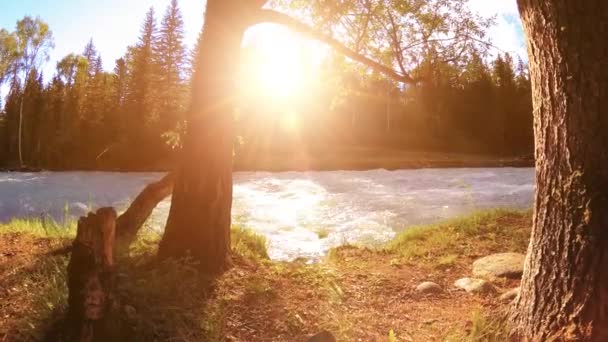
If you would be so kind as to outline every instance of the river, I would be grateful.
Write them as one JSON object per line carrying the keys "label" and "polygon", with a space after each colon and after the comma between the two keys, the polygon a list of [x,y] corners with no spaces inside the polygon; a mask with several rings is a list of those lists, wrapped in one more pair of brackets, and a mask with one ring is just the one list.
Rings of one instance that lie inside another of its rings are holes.
{"label": "river", "polygon": [[[296,172],[271,173],[267,172],[238,172],[234,174],[233,222],[252,229],[268,237],[270,258],[286,261],[299,257],[314,259],[325,254],[329,248],[346,243],[373,245],[380,244],[394,237],[395,233],[411,225],[435,222],[481,209],[498,207],[523,209],[531,207],[534,188],[534,170],[530,168],[457,168],[453,169],[440,169]],[[147,183],[158,179],[163,175],[158,173],[66,172],[43,172],[39,173],[0,173],[0,220],[6,222],[12,218],[47,215],[57,220],[63,220],[67,208],[70,216],[77,217],[98,206],[113,206],[122,211]],[[165,200],[157,207],[147,225],[151,229],[162,230],[170,205],[170,200]]]}

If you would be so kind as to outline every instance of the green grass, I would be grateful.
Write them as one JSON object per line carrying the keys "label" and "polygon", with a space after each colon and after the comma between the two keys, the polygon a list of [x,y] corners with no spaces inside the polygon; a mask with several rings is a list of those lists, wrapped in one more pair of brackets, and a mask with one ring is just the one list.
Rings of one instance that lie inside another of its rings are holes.
{"label": "green grass", "polygon": [[[10,233],[25,234],[39,238],[62,239],[71,239],[75,237],[77,225],[77,221],[73,220],[69,220],[64,224],[50,219],[36,218],[26,218],[24,219],[14,219],[7,223],[0,223],[0,234],[6,234]],[[252,230],[237,226],[233,226],[231,232],[231,243],[234,252],[244,257],[259,260],[269,259],[267,251],[267,242],[264,236],[256,233]],[[138,237],[131,248],[137,253],[149,252],[156,246],[162,237],[162,233],[149,229],[142,228],[138,235]]]}
{"label": "green grass", "polygon": [[258,260],[268,260],[269,258],[267,251],[267,242],[264,236],[256,233],[252,230],[237,226],[233,226],[231,232],[231,243],[233,252],[247,258]]}
{"label": "green grass", "polygon": [[326,228],[321,228],[316,231],[316,232],[319,239],[324,239],[328,237],[329,235],[329,230]]}
{"label": "green grass", "polygon": [[35,237],[63,239],[68,238],[74,238],[76,231],[77,222],[73,220],[67,220],[66,223],[60,223],[48,218],[26,218],[24,219],[14,219],[7,223],[0,223],[0,234],[5,233],[14,233],[27,234]]}
{"label": "green grass", "polygon": [[[199,272],[196,261],[187,259],[183,260],[168,260],[158,263],[155,259],[156,248],[161,237],[160,233],[148,230],[141,233],[130,251],[130,258],[121,261],[118,272],[128,275],[121,293],[123,305],[128,305],[136,311],[136,318],[122,317],[134,326],[136,336],[143,340],[217,341],[224,335],[225,311],[225,302],[208,302],[216,281]],[[259,262],[268,259],[266,238],[252,231],[238,226],[233,226],[231,231],[232,249],[234,253],[250,261]],[[272,289],[265,279],[257,278],[245,284],[246,289],[253,295],[272,294]]]}
{"label": "green grass", "polygon": [[[149,229],[142,229],[131,249],[128,258],[122,258],[118,263],[117,274],[127,277],[120,281],[119,292],[121,306],[118,310],[118,317],[133,329],[132,334],[152,340],[215,341],[214,337],[222,336],[223,305],[215,303],[208,305],[207,300],[213,280],[200,273],[197,268],[197,263],[191,260],[169,260],[159,263],[155,257],[161,234]],[[66,272],[68,260],[68,255],[35,256],[34,263],[14,272],[9,279],[4,279],[2,284],[14,284],[19,292],[25,309],[12,333],[26,340],[40,340],[55,316],[64,310],[67,304]],[[70,221],[65,226],[51,220],[35,219],[15,219],[0,226],[0,235],[12,233],[22,235],[25,240],[42,238],[49,239],[53,248],[67,245],[75,236],[76,222]],[[231,236],[234,253],[250,260],[257,262],[268,259],[266,239],[250,230],[239,227],[233,227]],[[270,291],[267,284],[252,282],[248,287],[253,293]]]}
{"label": "green grass", "polygon": [[506,316],[504,313],[500,314],[496,313],[490,315],[480,310],[476,310],[472,314],[471,318],[468,323],[466,331],[455,331],[448,335],[446,339],[447,342],[498,342],[509,341],[510,339]]}
{"label": "green grass", "polygon": [[401,232],[385,247],[388,251],[396,253],[408,260],[429,260],[439,265],[448,266],[453,264],[458,257],[467,256],[475,256],[482,253],[501,251],[526,252],[529,236],[529,212],[499,209],[476,213],[437,224],[410,227]]}

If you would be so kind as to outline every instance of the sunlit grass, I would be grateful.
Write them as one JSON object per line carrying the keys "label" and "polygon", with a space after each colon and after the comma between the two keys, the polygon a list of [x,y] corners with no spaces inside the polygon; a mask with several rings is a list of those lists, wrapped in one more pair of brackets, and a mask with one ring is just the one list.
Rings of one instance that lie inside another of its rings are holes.
{"label": "sunlit grass", "polygon": [[465,330],[453,331],[446,339],[447,342],[500,342],[512,340],[509,335],[509,331],[507,323],[507,318],[505,314],[496,312],[490,314],[482,309],[478,309],[473,312]]}
{"label": "sunlit grass", "polygon": [[269,259],[267,248],[267,239],[262,235],[258,234],[252,230],[237,226],[233,226],[231,232],[231,243],[233,252],[247,258],[258,260],[265,260]]}
{"label": "sunlit grass", "polygon": [[64,223],[57,222],[49,218],[17,218],[5,223],[0,223],[0,234],[7,233],[16,233],[32,235],[36,237],[61,239],[66,238],[74,238],[76,231],[77,221],[73,220],[68,220]]}
{"label": "sunlit grass", "polygon": [[497,209],[477,213],[436,224],[410,227],[399,233],[393,241],[389,242],[386,249],[399,255],[406,259],[426,259],[440,265],[448,266],[453,263],[457,257],[476,255],[483,253],[499,251],[525,252],[528,244],[531,224],[529,212],[503,209]]}
{"label": "sunlit grass", "polygon": [[[122,305],[116,314],[119,320],[133,326],[137,337],[154,340],[212,341],[223,336],[223,303],[207,301],[213,280],[198,271],[197,264],[194,260],[170,260],[159,262],[155,257],[161,233],[148,229],[142,229],[128,256],[119,260],[117,264],[117,274],[121,274],[119,285],[119,301]],[[69,254],[64,252],[56,254],[34,255],[32,263],[25,270],[16,270],[10,279],[5,279],[2,284],[13,284],[20,295],[23,306],[20,316],[12,328],[11,336],[27,339],[41,340],[51,321],[62,316],[67,304],[66,272]],[[71,221],[64,225],[53,221],[38,219],[16,219],[0,226],[0,233],[14,233],[24,248],[41,238],[49,240],[53,249],[67,246],[75,234],[76,222]],[[233,253],[254,262],[268,259],[266,238],[240,226],[232,228]],[[252,281],[244,285],[252,294],[269,293],[273,290],[266,281]]]}
{"label": "sunlit grass", "polygon": [[324,239],[328,237],[330,232],[329,229],[325,228],[321,228],[316,231],[316,232],[319,239]]}

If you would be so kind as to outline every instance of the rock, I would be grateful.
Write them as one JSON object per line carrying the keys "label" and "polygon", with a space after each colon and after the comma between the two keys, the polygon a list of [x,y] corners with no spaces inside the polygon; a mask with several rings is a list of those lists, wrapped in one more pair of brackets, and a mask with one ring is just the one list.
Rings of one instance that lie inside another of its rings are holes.
{"label": "rock", "polygon": [[520,288],[519,287],[508,291],[501,295],[499,299],[500,299],[501,302],[508,303],[512,302],[519,294],[520,290]]}
{"label": "rock", "polygon": [[488,281],[481,279],[463,278],[458,280],[454,284],[455,287],[465,290],[467,293],[476,294],[491,294],[496,292],[495,287]]}
{"label": "rock", "polygon": [[307,342],[336,342],[335,338],[331,332],[325,330],[321,332],[314,335],[307,339]]}
{"label": "rock", "polygon": [[440,293],[443,291],[441,287],[437,284],[432,282],[424,282],[422,283],[416,287],[416,291],[419,293],[424,294],[433,294]]}
{"label": "rock", "polygon": [[516,253],[498,253],[500,254],[495,254],[476,260],[473,264],[473,275],[482,278],[507,278],[516,279],[521,278],[523,271],[523,267],[525,256],[524,254]]}

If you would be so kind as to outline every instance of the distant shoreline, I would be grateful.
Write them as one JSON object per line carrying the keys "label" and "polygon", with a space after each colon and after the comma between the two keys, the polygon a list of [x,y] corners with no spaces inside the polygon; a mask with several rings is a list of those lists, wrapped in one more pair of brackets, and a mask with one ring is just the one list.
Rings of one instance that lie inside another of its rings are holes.
{"label": "distant shoreline", "polygon": [[[339,164],[328,166],[323,166],[313,165],[306,167],[297,165],[290,167],[283,165],[272,167],[264,167],[260,168],[252,167],[244,167],[241,165],[234,165],[233,172],[311,172],[334,171],[365,171],[383,169],[390,171],[401,170],[428,169],[459,168],[501,168],[505,167],[524,168],[534,167],[534,161],[524,160],[512,159],[510,160],[482,161],[417,161],[412,161],[387,165],[381,165],[362,163],[359,165],[340,166]],[[116,172],[127,173],[150,172],[167,172],[171,170],[165,168],[135,169],[109,168],[96,168],[52,169],[30,168],[19,169],[17,168],[0,168],[0,172],[5,173],[26,173],[49,172]]]}
{"label": "distant shoreline", "polygon": [[[296,153],[279,153],[237,157],[233,167],[235,172],[277,172],[300,171],[361,171],[379,169],[391,170],[433,168],[484,168],[507,167],[534,167],[534,159],[530,156],[511,156],[505,157],[489,155],[456,153],[432,152],[416,152],[385,149],[354,149],[336,149],[329,151],[307,151]],[[58,168],[47,168],[27,167],[23,169],[16,167],[0,167],[0,172],[70,171],[131,172],[168,172],[171,168],[172,162],[166,161],[153,166],[122,167],[118,166],[114,167],[101,165],[88,167]]]}

